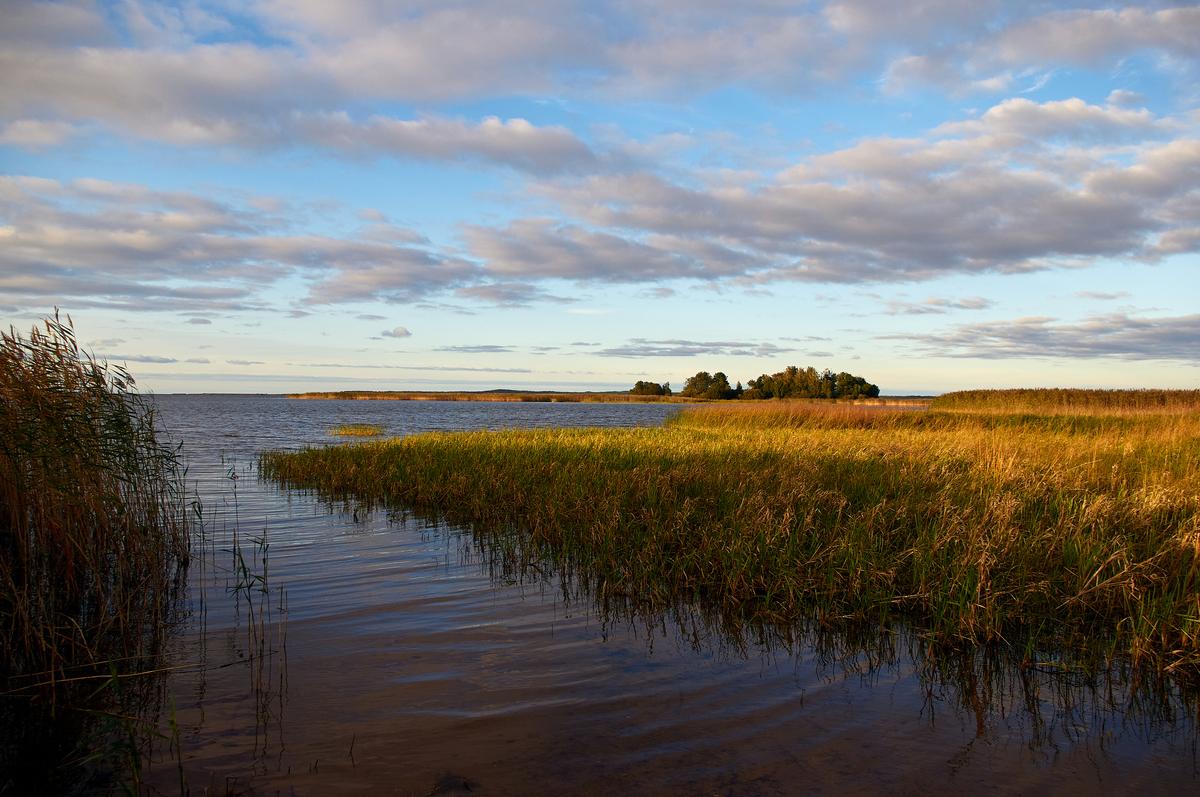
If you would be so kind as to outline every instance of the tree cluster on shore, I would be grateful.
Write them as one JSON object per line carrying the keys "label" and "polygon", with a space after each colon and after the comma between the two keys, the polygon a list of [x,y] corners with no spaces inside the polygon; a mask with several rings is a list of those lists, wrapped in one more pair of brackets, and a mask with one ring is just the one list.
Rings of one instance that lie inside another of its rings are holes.
{"label": "tree cluster on shore", "polygon": [[673,392],[669,382],[659,383],[638,380],[629,392],[631,395],[652,396],[672,396]]}
{"label": "tree cluster on shore", "polygon": [[[771,375],[763,374],[756,379],[750,379],[744,388],[740,381],[734,386],[730,385],[727,375],[722,372],[710,373],[704,370],[688,378],[680,394],[685,397],[724,400],[735,399],[798,398],[873,398],[879,396],[879,388],[862,377],[845,372],[835,373],[827,369],[821,372],[812,367],[802,368],[790,366],[784,370]],[[629,392],[634,395],[672,395],[670,384],[638,381]]]}

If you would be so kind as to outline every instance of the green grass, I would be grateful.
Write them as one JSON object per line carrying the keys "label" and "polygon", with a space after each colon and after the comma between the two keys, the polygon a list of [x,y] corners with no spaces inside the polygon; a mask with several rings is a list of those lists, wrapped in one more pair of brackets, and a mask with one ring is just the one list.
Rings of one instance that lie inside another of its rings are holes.
{"label": "green grass", "polygon": [[708,405],[684,411],[663,428],[535,430],[430,434],[358,445],[263,454],[263,472],[286,484],[316,490],[331,499],[351,498],[412,509],[516,539],[527,553],[578,571],[597,594],[628,596],[652,604],[699,600],[739,614],[781,622],[815,618],[823,624],[909,622],[933,639],[953,644],[993,642],[1031,648],[1048,643],[1069,650],[1098,645],[1138,662],[1192,673],[1200,662],[1200,415],[1193,411],[1098,414],[1085,408],[1077,412],[914,411],[794,402]]}
{"label": "green grass", "polygon": [[383,435],[384,431],[381,425],[360,423],[361,424],[345,424],[333,427],[330,431],[330,435],[348,437],[374,437]]}
{"label": "green grass", "polygon": [[[131,704],[96,686],[138,671],[157,668],[189,553],[189,526],[176,453],[157,439],[153,406],[136,392],[133,379],[123,369],[98,363],[78,349],[71,326],[54,317],[26,338],[11,330],[0,338],[0,579],[0,753],[12,763],[11,777],[19,784],[22,772],[45,789],[52,773],[69,778],[60,758],[76,754],[70,746],[85,736],[92,716],[129,713]],[[147,694],[132,684],[121,691],[132,700]]]}

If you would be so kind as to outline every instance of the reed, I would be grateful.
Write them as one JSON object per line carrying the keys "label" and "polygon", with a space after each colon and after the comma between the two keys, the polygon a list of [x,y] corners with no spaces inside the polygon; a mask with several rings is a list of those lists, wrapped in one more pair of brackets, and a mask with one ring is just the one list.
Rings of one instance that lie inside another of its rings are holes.
{"label": "reed", "polygon": [[973,390],[948,393],[934,398],[931,407],[936,410],[994,411],[1013,413],[1104,413],[1191,412],[1200,411],[1200,390],[1160,390],[1156,389],[1122,390],[1044,388],[1040,389]]}
{"label": "reed", "polygon": [[1170,670],[1195,672],[1200,664],[1200,414],[1127,413],[1115,419],[1083,411],[1070,415],[907,411],[788,402],[707,406],[685,410],[664,428],[524,430],[430,434],[358,445],[263,454],[263,473],[288,485],[317,490],[331,500],[351,499],[426,512],[484,533],[512,535],[530,553],[579,570],[598,593],[633,596],[647,602],[712,601],[733,611],[782,622],[815,617],[823,624],[913,622],[932,638],[952,644],[1007,643],[1032,651],[1049,644],[1072,650],[1092,645]]}
{"label": "reed", "polygon": [[[90,698],[97,680],[155,668],[189,554],[189,526],[177,454],[158,440],[153,405],[136,392],[135,382],[123,368],[98,362],[78,348],[69,317],[65,323],[56,315],[25,338],[12,329],[0,337],[0,625],[0,714],[6,715],[5,752],[13,755],[13,766],[42,767],[61,750],[35,749],[49,733],[55,749],[71,736],[60,732],[59,720],[106,708]],[[28,726],[14,732],[14,714]]]}
{"label": "reed", "polygon": [[330,434],[335,436],[350,437],[374,437],[383,435],[384,431],[381,425],[360,423],[361,424],[344,424],[336,426],[330,429]]}

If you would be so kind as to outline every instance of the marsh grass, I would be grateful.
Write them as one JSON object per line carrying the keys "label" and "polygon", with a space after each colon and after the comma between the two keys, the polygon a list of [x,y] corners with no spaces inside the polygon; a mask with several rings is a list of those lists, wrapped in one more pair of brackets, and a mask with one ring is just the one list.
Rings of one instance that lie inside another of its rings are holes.
{"label": "marsh grass", "polygon": [[988,412],[1057,414],[1165,413],[1194,412],[1200,411],[1200,390],[1160,390],[1156,389],[1124,390],[1042,388],[1037,389],[975,390],[953,392],[936,397],[930,407],[935,410],[962,410]]}
{"label": "marsh grass", "polygon": [[330,429],[330,434],[335,436],[350,437],[374,437],[384,435],[384,429],[381,425],[361,423],[358,424],[344,424],[336,426]]}
{"label": "marsh grass", "polygon": [[[177,453],[158,440],[153,405],[137,393],[134,381],[122,367],[99,363],[78,348],[69,319],[64,323],[55,315],[25,338],[12,329],[0,338],[0,618],[0,707],[6,729],[0,732],[0,755],[10,763],[10,785],[27,775],[46,788],[50,772],[69,780],[71,768],[58,765],[84,754],[72,746],[87,744],[96,715],[134,715],[156,699],[154,687],[135,674],[159,671],[164,638],[173,615],[189,555],[189,525]],[[123,683],[120,690],[103,687],[114,682]]]}
{"label": "marsh grass", "polygon": [[1050,650],[1091,651],[1169,670],[1195,672],[1200,661],[1200,414],[1185,412],[1062,413],[939,411],[923,412],[797,402],[708,405],[684,411],[661,429],[549,429],[425,434],[409,438],[262,456],[263,473],[286,484],[316,490],[332,500],[353,499],[433,513],[449,521],[516,533],[528,556],[580,569],[598,594],[626,595],[645,602],[710,601],[742,614],[786,622],[808,617],[826,624],[912,622],[928,637],[952,646],[994,642],[1017,650],[1031,663]]}

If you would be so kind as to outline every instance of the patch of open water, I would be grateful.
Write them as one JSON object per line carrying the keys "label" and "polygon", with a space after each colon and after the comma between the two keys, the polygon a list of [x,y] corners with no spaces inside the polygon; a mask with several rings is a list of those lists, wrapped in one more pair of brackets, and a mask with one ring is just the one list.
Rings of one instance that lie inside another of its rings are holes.
{"label": "patch of open water", "polygon": [[[438,429],[659,424],[676,408],[666,405],[349,401],[305,401],[259,396],[162,396],[157,399],[165,426],[184,446],[188,475],[203,503],[210,562],[190,573],[190,620],[173,642],[169,684],[187,783],[194,793],[394,794],[746,794],[964,792],[1191,792],[1200,776],[1194,705],[1174,690],[1146,690],[1117,679],[1015,669],[980,656],[965,662],[930,662],[916,638],[903,632],[862,640],[790,630],[729,629],[685,609],[652,619],[603,611],[554,577],[516,578],[495,572],[470,534],[410,517],[329,506],[318,498],[259,481],[253,467],[258,450],[337,442],[327,431],[340,423],[378,423],[392,436]],[[153,790],[177,794],[179,774],[162,743],[147,779]],[[239,574],[234,547],[248,564]]]}

